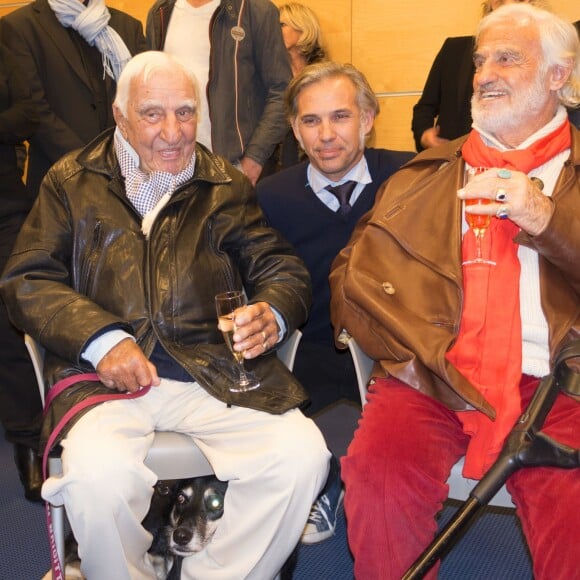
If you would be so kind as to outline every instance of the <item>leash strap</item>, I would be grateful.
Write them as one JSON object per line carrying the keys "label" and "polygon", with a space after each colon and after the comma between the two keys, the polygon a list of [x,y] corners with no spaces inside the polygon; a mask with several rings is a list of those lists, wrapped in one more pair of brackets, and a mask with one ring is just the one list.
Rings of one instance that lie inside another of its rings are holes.
{"label": "leash strap", "polygon": [[[49,455],[58,437],[68,422],[82,410],[103,402],[122,399],[133,399],[144,396],[151,388],[147,386],[133,393],[127,393],[113,392],[105,394],[91,396],[79,402],[66,412],[51,432],[44,450],[42,461],[43,478],[47,479],[47,467]],[[58,554],[49,502],[45,501],[46,522],[49,540],[52,575],[53,580],[65,580],[64,569],[64,562],[61,563]],[[97,383],[100,379],[96,373],[86,373],[67,377],[57,382],[49,391],[47,395],[44,411],[45,417],[50,405],[58,395],[74,384],[83,381],[92,381]]]}
{"label": "leash strap", "polygon": [[81,381],[92,381],[96,382],[100,380],[97,373],[85,373],[83,374],[72,375],[62,379],[53,385],[52,387],[46,395],[44,410],[44,415],[46,415],[48,409],[56,397],[69,387]]}

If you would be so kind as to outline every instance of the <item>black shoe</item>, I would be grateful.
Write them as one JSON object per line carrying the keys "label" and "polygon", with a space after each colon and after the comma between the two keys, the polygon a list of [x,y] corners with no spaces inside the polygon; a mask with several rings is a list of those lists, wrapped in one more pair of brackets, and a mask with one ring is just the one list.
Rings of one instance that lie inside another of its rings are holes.
{"label": "black shoe", "polygon": [[41,487],[43,483],[41,459],[35,451],[29,447],[21,444],[14,444],[14,457],[20,480],[24,488],[24,495],[29,501],[36,502],[42,502],[41,491]]}

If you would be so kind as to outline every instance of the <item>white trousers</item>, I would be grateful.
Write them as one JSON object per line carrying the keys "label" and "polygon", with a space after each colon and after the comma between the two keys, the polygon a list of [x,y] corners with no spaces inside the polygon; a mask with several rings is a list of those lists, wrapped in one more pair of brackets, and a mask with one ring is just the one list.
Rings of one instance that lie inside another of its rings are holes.
{"label": "white trousers", "polygon": [[239,407],[230,408],[209,395],[197,384],[162,379],[161,384],[141,398],[107,402],[92,409],[79,419],[62,443],[63,476],[50,478],[43,484],[42,495],[48,501],[63,502],[79,548],[83,574],[89,580],[138,580],[156,578],[147,553],[152,537],[140,524],[147,512],[157,476],[143,464],[156,430],[182,432],[190,435],[201,448],[219,479],[229,481],[224,507],[224,515],[212,540],[204,550],[183,560],[182,578],[205,580],[269,580],[276,575],[299,540],[313,502],[325,482],[328,470],[329,453],[322,435],[314,423],[296,409],[279,416]]}

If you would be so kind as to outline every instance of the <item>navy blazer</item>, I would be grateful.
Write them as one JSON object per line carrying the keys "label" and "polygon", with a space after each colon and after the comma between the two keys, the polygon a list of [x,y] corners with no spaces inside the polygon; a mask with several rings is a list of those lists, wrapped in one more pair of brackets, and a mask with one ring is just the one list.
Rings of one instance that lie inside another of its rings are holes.
{"label": "navy blazer", "polygon": [[313,303],[309,320],[303,328],[303,341],[334,345],[329,311],[330,293],[328,277],[333,259],[347,243],[358,220],[374,205],[375,195],[382,183],[415,155],[411,152],[391,151],[383,149],[365,149],[365,156],[372,182],[364,188],[346,217],[332,211],[320,200],[309,186],[307,176],[308,160],[259,181],[257,185],[258,200],[270,225],[279,231],[293,246],[297,254],[305,263],[312,279]]}
{"label": "navy blazer", "polygon": [[[38,123],[38,116],[31,97],[30,91],[10,51],[0,44],[0,201],[0,216],[1,220],[12,214],[27,213],[32,205],[32,199],[28,194],[22,181],[22,176],[17,157],[17,147],[32,135]],[[0,239],[9,234],[8,230],[3,228],[0,232]]]}

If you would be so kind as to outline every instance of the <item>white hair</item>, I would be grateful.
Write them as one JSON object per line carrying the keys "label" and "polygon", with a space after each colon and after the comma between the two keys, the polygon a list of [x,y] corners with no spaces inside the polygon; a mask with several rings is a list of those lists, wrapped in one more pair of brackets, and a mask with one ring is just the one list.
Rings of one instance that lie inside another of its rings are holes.
{"label": "white hair", "polygon": [[181,62],[169,54],[159,51],[145,51],[134,56],[127,64],[124,68],[118,80],[116,93],[114,104],[119,110],[124,117],[127,117],[130,87],[133,80],[137,78],[142,78],[145,82],[156,71],[161,69],[166,70],[170,69],[182,71],[192,83],[194,88],[196,106],[199,113],[199,88],[197,79],[194,73]]}
{"label": "white hair", "polygon": [[500,24],[509,23],[516,26],[534,25],[538,31],[543,55],[543,62],[539,65],[546,71],[555,66],[560,66],[571,72],[567,82],[558,92],[558,97],[563,105],[576,108],[580,103],[580,41],[574,25],[555,14],[526,3],[515,3],[503,6],[493,11],[481,20],[476,33],[476,45],[479,40],[480,35],[485,31]]}

